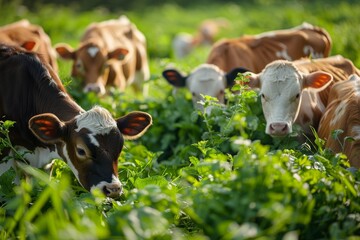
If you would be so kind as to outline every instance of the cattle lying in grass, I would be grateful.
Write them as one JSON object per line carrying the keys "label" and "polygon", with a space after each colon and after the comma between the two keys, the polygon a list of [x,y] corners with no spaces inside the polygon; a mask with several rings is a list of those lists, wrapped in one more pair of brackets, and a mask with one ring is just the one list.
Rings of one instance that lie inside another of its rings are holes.
{"label": "cattle lying in grass", "polygon": [[228,71],[236,67],[242,67],[256,73],[260,72],[267,64],[275,60],[282,59],[292,61],[305,57],[320,58],[329,56],[332,44],[330,35],[324,29],[305,23],[304,24],[291,29],[268,32],[253,36],[247,35],[238,38],[221,40],[214,44],[207,59],[207,63],[214,64],[224,71]]}
{"label": "cattle lying in grass", "polygon": [[37,25],[32,24],[27,20],[25,19],[0,27],[0,43],[22,47],[26,50],[35,52],[42,55],[43,58],[53,69],[56,73],[58,71],[58,67],[56,57],[56,53],[52,46],[50,37],[46,34],[42,27]]}
{"label": "cattle lying in grass", "polygon": [[[50,163],[54,159],[62,159],[67,163],[82,186],[88,190],[99,188],[108,196],[115,197],[121,193],[121,184],[118,178],[118,158],[123,147],[124,139],[135,139],[142,135],[152,123],[152,117],[147,113],[135,111],[117,119],[113,119],[109,112],[104,108],[97,106],[87,111],[84,110],[69,97],[56,74],[44,65],[35,54],[4,45],[0,45],[0,121],[8,120],[15,121],[15,125],[11,128],[9,133],[12,144],[18,153],[23,154],[31,166],[40,168]],[[17,162],[14,158],[14,152],[8,149],[0,153],[0,176],[11,167],[16,168]]]}
{"label": "cattle lying in grass", "polygon": [[328,102],[329,92],[333,83],[345,80],[352,74],[360,74],[360,71],[355,67],[351,61],[338,55],[332,57],[313,60],[300,60],[292,62],[284,60],[278,60],[268,64],[260,74],[251,73],[249,85],[254,88],[260,88],[260,92],[263,111],[266,121],[266,133],[275,136],[284,136],[292,132],[293,123],[295,122],[301,126],[305,134],[311,135],[310,125],[317,129],[321,117]]}
{"label": "cattle lying in grass", "polygon": [[[340,82],[335,84],[330,91],[329,103],[321,120],[319,125],[318,134],[320,138],[326,139],[326,147],[332,149],[335,153],[342,152],[346,154],[352,167],[360,168],[360,158],[359,160],[360,152],[360,77],[356,75],[351,75],[347,81]],[[342,130],[342,132],[333,137],[332,135],[334,130]]]}
{"label": "cattle lying in grass", "polygon": [[201,22],[196,33],[193,35],[185,32],[176,34],[172,41],[172,45],[174,56],[177,58],[183,58],[190,54],[196,46],[206,45],[210,45],[214,43],[216,35],[218,34],[221,28],[228,27],[229,23],[226,19],[222,18],[217,18],[213,19],[207,19]]}
{"label": "cattle lying in grass", "polygon": [[127,86],[132,84],[135,90],[140,91],[143,86],[144,80],[148,80],[150,76],[147,55],[146,38],[126,16],[122,16],[118,19],[110,20],[98,23],[92,23],[86,30],[81,39],[79,47],[75,50],[66,44],[57,44],[55,48],[59,55],[64,59],[73,60],[72,76],[82,79],[84,86],[84,92],[92,91],[101,94],[105,94],[106,90],[105,86],[115,86],[123,92]]}
{"label": "cattle lying in grass", "polygon": [[211,96],[217,98],[220,103],[224,103],[225,89],[232,86],[236,77],[238,73],[242,73],[248,70],[241,68],[236,68],[226,73],[220,69],[216,66],[211,64],[202,64],[196,68],[187,76],[181,74],[178,70],[174,69],[168,69],[162,72],[164,78],[172,85],[176,87],[187,87],[192,94],[192,99],[194,106],[198,109],[202,109],[202,106],[199,102],[204,99],[202,95],[206,95]]}

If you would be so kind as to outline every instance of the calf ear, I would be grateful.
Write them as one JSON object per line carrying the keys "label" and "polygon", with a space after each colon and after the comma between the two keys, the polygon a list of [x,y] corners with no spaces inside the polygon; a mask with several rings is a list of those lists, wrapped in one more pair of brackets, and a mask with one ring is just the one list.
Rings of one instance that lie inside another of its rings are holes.
{"label": "calf ear", "polygon": [[62,140],[63,132],[63,131],[65,124],[58,119],[54,114],[46,113],[44,114],[40,114],[32,117],[29,121],[29,128],[36,137],[41,141],[45,143],[49,143],[53,144],[58,142]]}
{"label": "calf ear", "polygon": [[328,86],[332,81],[333,78],[331,74],[321,71],[317,71],[306,75],[305,74],[303,84],[304,88],[308,87],[317,89],[318,91],[322,90]]}
{"label": "calf ear", "polygon": [[24,42],[21,46],[23,48],[27,50],[28,51],[36,51],[38,47],[37,43],[34,41],[29,40],[29,41]]}
{"label": "calf ear", "polygon": [[108,59],[111,59],[124,60],[127,55],[130,52],[127,49],[123,48],[118,48],[108,53]]}
{"label": "calf ear", "polygon": [[59,56],[64,59],[69,60],[75,59],[75,54],[73,48],[67,44],[60,43],[60,44],[55,45],[55,47],[54,47]]}
{"label": "calf ear", "polygon": [[176,87],[185,87],[186,85],[186,80],[187,78],[181,75],[181,73],[174,69],[170,69],[163,71],[162,75],[170,84]]}
{"label": "calf ear", "polygon": [[248,86],[252,88],[260,88],[261,86],[260,78],[260,74],[257,74],[249,72],[250,76],[249,74],[248,80],[249,78]]}
{"label": "calf ear", "polygon": [[248,71],[247,69],[240,67],[239,68],[235,68],[230,71],[225,75],[227,84],[227,87],[231,88],[234,84],[234,81],[238,74],[239,73],[244,73]]}
{"label": "calf ear", "polygon": [[148,113],[138,111],[134,111],[118,119],[117,120],[117,126],[120,131],[123,135],[125,139],[130,139],[128,140],[136,139],[143,135],[146,131],[151,125],[152,123],[152,119],[151,115],[147,114]]}

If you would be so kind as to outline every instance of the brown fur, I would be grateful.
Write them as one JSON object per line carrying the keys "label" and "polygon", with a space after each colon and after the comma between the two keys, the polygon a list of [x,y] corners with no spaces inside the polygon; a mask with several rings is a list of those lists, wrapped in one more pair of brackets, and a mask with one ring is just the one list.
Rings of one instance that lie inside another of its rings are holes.
{"label": "brown fur", "polygon": [[[321,53],[325,57],[329,56],[331,47],[331,39],[329,34],[324,29],[307,24],[292,29],[272,31],[272,33],[266,33],[255,36],[245,36],[233,39],[225,39],[215,43],[211,50],[207,60],[207,63],[215,64],[223,70],[228,71],[236,67],[243,67],[254,73],[258,73],[269,63],[275,60],[284,58],[275,54],[284,49],[285,45],[287,49],[286,51],[290,58],[285,60],[294,60],[310,56],[310,53],[304,53],[303,48],[306,46],[311,46],[316,53]],[[315,58],[317,56],[311,56]]]}

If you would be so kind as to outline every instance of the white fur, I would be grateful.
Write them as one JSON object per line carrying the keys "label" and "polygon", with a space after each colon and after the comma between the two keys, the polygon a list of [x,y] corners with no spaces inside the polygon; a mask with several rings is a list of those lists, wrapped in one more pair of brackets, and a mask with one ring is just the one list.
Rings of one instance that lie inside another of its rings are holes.
{"label": "white fur", "polygon": [[67,151],[66,145],[64,145],[63,150],[63,152],[65,159],[62,160],[65,160],[69,167],[72,171],[75,176],[80,184],[81,184],[81,183],[79,179],[79,173],[77,169],[75,167],[70,159],[70,158]]}
{"label": "white fur", "polygon": [[[47,148],[37,147],[34,151],[30,151],[24,147],[20,146],[14,146],[15,150],[21,155],[28,161],[30,166],[37,168],[42,168],[46,169],[49,165],[55,159],[62,159],[59,155],[57,151],[51,151]],[[5,162],[0,164],[0,176],[3,174],[11,168],[12,168],[16,170],[16,163],[14,159],[15,154],[12,150],[9,155],[10,159],[9,160]],[[20,183],[20,179],[18,175],[17,175],[15,179],[15,184],[19,184]]]}
{"label": "white fur", "polygon": [[199,108],[203,107],[197,102],[203,100],[201,94],[210,96],[214,97],[218,99],[220,103],[224,103],[224,99],[223,96],[219,98],[219,92],[224,91],[226,87],[225,80],[224,72],[216,66],[212,64],[202,64],[194,69],[190,74],[187,80],[187,87],[193,95],[193,103],[195,107]]}
{"label": "white fur", "polygon": [[301,79],[299,74],[297,74],[295,68],[291,66],[269,65],[261,74],[261,88],[260,93],[266,97],[262,99],[262,107],[267,122],[266,133],[270,134],[270,124],[277,122],[287,124],[290,130],[299,110],[300,100],[296,100],[295,97],[298,93],[301,93],[302,87]]}
{"label": "white fur", "polygon": [[313,46],[306,45],[305,47],[304,45],[303,52],[304,54],[310,56],[315,59],[317,58],[321,58],[323,57],[323,53],[316,53],[312,47]]}
{"label": "white fur", "polygon": [[117,128],[117,124],[109,112],[109,111],[104,108],[97,106],[95,106],[95,107],[88,111],[83,113],[76,117],[76,123],[78,127],[74,130],[78,132],[83,128],[85,128],[95,135],[99,134],[104,135],[109,133],[112,129]]}
{"label": "white fur", "polygon": [[174,38],[172,42],[172,45],[175,57],[178,58],[183,58],[186,56],[192,51],[193,47],[193,37],[191,34],[185,33],[178,33]]}
{"label": "white fur", "polygon": [[[15,148],[20,154],[24,154],[24,158],[28,161],[29,161],[30,165],[37,168],[42,168],[46,166],[48,164],[54,159],[62,159],[58,153],[56,149],[54,151],[50,151],[50,149],[46,148],[38,147],[33,151],[32,152],[25,148],[26,147],[19,146],[15,146]],[[14,152],[9,155],[14,156]]]}
{"label": "white fur", "polygon": [[332,120],[330,122],[330,126],[334,126],[338,121],[342,119],[343,115],[346,114],[347,104],[347,102],[345,101],[341,101],[336,108],[336,110],[334,112],[337,114],[333,114],[336,116],[333,116]]}
{"label": "white fur", "polygon": [[96,54],[101,50],[97,47],[89,47],[87,50],[89,55],[93,58],[97,55]]}
{"label": "white fur", "polygon": [[[116,192],[115,195],[119,195],[121,193],[121,189],[122,185],[118,178],[114,175],[112,175],[112,181],[111,183],[104,181],[102,181],[96,185],[93,185],[90,189],[90,191],[93,191],[94,189],[98,189],[102,190],[105,187],[112,186],[116,186],[120,188],[120,192]],[[110,193],[111,195],[111,192]]]}
{"label": "white fur", "polygon": [[276,52],[276,56],[280,58],[282,58],[289,61],[292,61],[292,58],[291,58],[286,50],[286,46],[283,50],[279,51]]}
{"label": "white fur", "polygon": [[351,130],[352,130],[352,134],[355,140],[360,140],[360,126],[353,126]]}

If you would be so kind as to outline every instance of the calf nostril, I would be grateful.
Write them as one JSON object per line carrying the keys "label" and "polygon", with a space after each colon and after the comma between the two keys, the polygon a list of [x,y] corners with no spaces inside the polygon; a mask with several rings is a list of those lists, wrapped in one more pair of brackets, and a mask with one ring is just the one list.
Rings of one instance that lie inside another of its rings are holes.
{"label": "calf nostril", "polygon": [[106,196],[114,198],[114,197],[118,197],[121,193],[122,189],[121,185],[117,184],[109,184],[103,187],[103,191]]}

